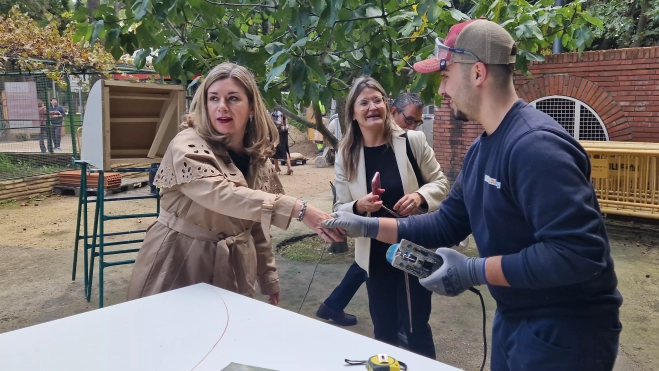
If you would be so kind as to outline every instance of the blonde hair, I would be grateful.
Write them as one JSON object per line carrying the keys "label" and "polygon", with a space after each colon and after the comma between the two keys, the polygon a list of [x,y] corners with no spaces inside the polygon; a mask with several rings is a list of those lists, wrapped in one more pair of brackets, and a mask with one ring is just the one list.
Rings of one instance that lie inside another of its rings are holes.
{"label": "blonde hair", "polygon": [[363,146],[363,135],[358,123],[354,118],[354,112],[356,101],[361,92],[366,88],[370,88],[376,90],[382,94],[386,107],[386,115],[384,119],[384,134],[387,145],[392,145],[392,140],[394,133],[404,133],[396,124],[391,113],[390,104],[384,89],[378,81],[371,77],[364,76],[356,79],[353,83],[346,99],[345,122],[347,127],[346,134],[340,143],[339,150],[343,159],[346,175],[349,182],[357,174],[357,170],[360,153]]}
{"label": "blonde hair", "polygon": [[253,159],[266,160],[272,156],[279,141],[278,131],[267,110],[253,75],[247,68],[233,63],[226,62],[218,65],[211,70],[202,82],[195,94],[190,107],[190,113],[181,126],[186,127],[193,127],[198,133],[216,152],[223,151],[229,141],[228,137],[217,132],[213,127],[207,111],[207,90],[216,81],[233,78],[240,82],[244,88],[249,101],[253,108],[253,115],[248,121],[245,131],[243,142],[246,153]]}

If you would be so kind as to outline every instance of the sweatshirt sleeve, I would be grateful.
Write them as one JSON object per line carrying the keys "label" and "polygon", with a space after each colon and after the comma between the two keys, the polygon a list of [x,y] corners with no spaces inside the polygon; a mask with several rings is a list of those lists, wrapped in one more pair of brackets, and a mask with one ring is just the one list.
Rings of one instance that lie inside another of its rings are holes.
{"label": "sweatshirt sleeve", "polygon": [[606,266],[605,257],[609,249],[604,223],[590,179],[590,164],[586,153],[576,143],[553,132],[539,130],[531,132],[519,140],[511,150],[506,173],[510,174],[509,182],[512,194],[529,225],[534,229],[537,242],[515,254],[502,256],[502,269],[505,277],[512,288],[547,288],[580,283],[598,275]]}
{"label": "sweatshirt sleeve", "polygon": [[463,191],[462,173],[460,173],[449,193],[448,197],[441,204],[440,209],[430,213],[402,218],[397,219],[398,225],[398,236],[399,240],[404,239],[423,246],[427,248],[431,248],[453,246],[464,240],[471,232],[470,221],[466,206],[464,202]]}

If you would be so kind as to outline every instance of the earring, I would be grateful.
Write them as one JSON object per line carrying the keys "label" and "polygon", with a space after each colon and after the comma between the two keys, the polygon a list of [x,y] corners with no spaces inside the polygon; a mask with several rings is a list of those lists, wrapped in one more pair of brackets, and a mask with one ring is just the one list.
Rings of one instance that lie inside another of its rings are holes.
{"label": "earring", "polygon": [[250,115],[249,118],[249,122],[250,124],[253,123],[253,115]]}

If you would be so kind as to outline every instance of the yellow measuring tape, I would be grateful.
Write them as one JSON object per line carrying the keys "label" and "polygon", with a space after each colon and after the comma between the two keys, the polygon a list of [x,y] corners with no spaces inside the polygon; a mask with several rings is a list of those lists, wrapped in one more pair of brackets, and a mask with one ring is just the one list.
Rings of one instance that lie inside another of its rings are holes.
{"label": "yellow measuring tape", "polygon": [[353,361],[347,359],[344,361],[350,365],[366,365],[366,369],[370,371],[404,371],[408,369],[406,364],[384,354],[380,354],[375,356],[370,357],[368,361]]}

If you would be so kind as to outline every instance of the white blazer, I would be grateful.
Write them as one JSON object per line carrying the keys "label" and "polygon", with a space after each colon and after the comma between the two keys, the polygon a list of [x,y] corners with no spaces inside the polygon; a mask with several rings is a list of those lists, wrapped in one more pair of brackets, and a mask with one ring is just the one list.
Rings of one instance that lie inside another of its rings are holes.
{"label": "white blazer", "polygon": [[[433,151],[427,143],[425,133],[418,131],[407,131],[407,135],[412,151],[420,169],[422,178],[427,183],[420,188],[407,154],[406,139],[397,132],[393,138],[393,148],[405,194],[416,192],[423,196],[428,206],[428,212],[437,210],[440,204],[447,196],[450,188],[448,180],[436,159]],[[367,184],[363,146],[360,152],[356,178],[348,182],[342,156],[337,154],[335,164],[335,184],[337,200],[333,207],[334,211],[343,211],[352,213],[354,202],[367,195]],[[370,246],[371,239],[367,238],[357,238],[355,244],[355,260],[368,274],[369,268]]]}

